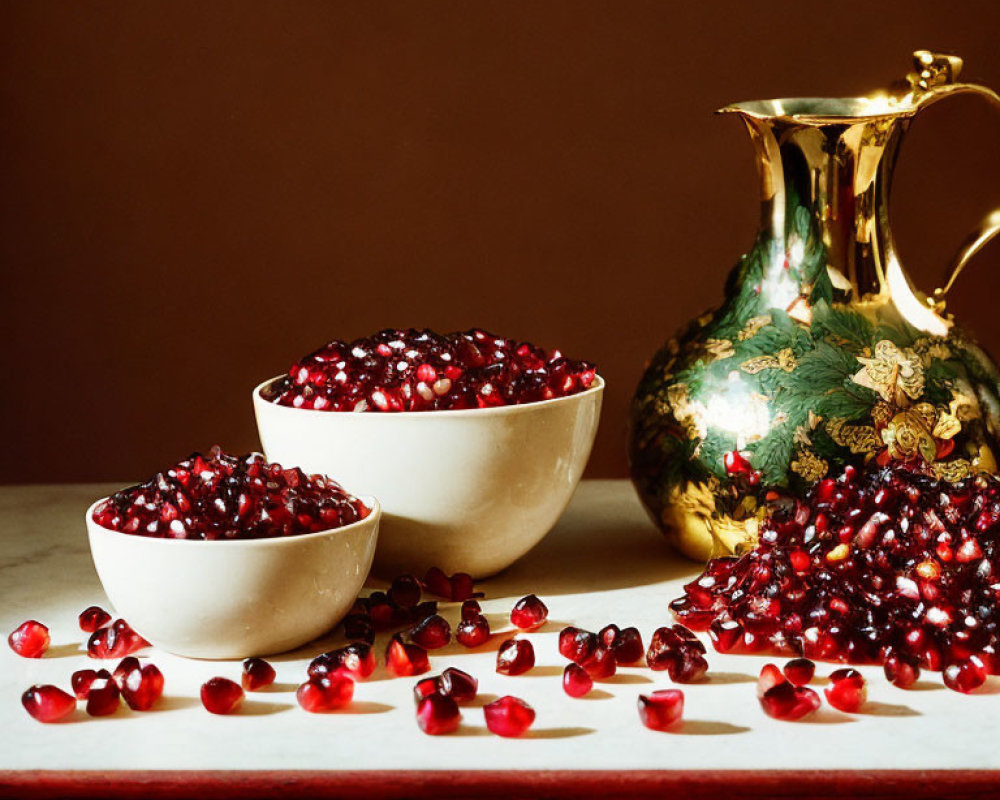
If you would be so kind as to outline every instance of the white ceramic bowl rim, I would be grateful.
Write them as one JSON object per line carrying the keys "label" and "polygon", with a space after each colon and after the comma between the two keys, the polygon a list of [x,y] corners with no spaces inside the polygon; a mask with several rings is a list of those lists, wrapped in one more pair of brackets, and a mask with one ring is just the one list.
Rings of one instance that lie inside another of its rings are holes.
{"label": "white ceramic bowl rim", "polygon": [[511,404],[481,408],[368,413],[349,411],[331,411],[297,408],[272,402],[263,397],[262,392],[264,388],[286,376],[280,375],[267,379],[254,388],[252,396],[282,412],[307,413],[325,417],[341,415],[348,415],[354,418],[404,418],[411,419],[415,417],[448,415],[453,416],[474,415],[478,416],[519,413],[527,413],[534,409],[551,405],[571,402],[602,391],[605,385],[604,379],[596,373],[594,383],[584,391],[551,399],[518,404]]}
{"label": "white ceramic bowl rim", "polygon": [[97,500],[87,509],[85,519],[99,529],[111,535],[127,536],[131,539],[135,539],[174,545],[188,546],[192,545],[233,547],[290,546],[295,542],[339,534],[354,529],[378,519],[381,514],[381,507],[377,499],[371,496],[352,495],[370,509],[370,513],[364,518],[353,523],[319,531],[288,536],[253,538],[205,540],[199,539],[182,539],[167,537],[146,536],[116,531],[98,523],[93,518],[93,510],[109,497],[104,497]]}

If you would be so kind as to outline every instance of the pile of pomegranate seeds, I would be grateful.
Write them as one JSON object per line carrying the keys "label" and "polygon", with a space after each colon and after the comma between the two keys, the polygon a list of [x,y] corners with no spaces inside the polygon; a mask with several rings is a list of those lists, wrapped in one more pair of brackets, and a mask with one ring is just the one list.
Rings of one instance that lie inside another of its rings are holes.
{"label": "pile of pomegranate seeds", "polygon": [[940,481],[902,464],[861,473],[849,466],[839,478],[820,481],[802,502],[772,498],[779,505],[762,527],[757,547],[739,558],[713,559],[699,578],[685,587],[685,596],[670,604],[677,618],[695,630],[709,630],[714,646],[722,652],[773,650],[824,660],[885,663],[887,677],[899,686],[912,685],[921,668],[944,672],[946,686],[967,692],[984,682],[987,673],[1000,673],[1000,478],[982,475],[954,484]]}
{"label": "pile of pomegranate seeds", "polygon": [[246,691],[256,691],[271,685],[275,681],[276,675],[274,668],[266,660],[259,658],[247,658],[242,663],[243,671],[241,677],[241,686]]}
{"label": "pile of pomegranate seeds", "polygon": [[8,642],[12,650],[19,655],[26,658],[41,658],[50,645],[50,638],[49,629],[44,625],[34,620],[28,620],[22,624],[9,635]]}
{"label": "pile of pomegranate seeds", "polygon": [[502,674],[513,676],[520,675],[534,667],[535,661],[534,649],[530,641],[523,639],[508,639],[501,644],[497,652],[496,663],[496,672]]}
{"label": "pile of pomegranate seeds", "polygon": [[524,701],[512,696],[503,696],[483,707],[486,726],[489,731],[500,736],[514,738],[524,735],[533,723],[536,715],[534,709]]}
{"label": "pile of pomegranate seeds", "polygon": [[680,689],[656,690],[648,695],[639,694],[637,704],[639,716],[643,725],[650,729],[660,731],[667,730],[674,726],[682,719],[684,706],[684,695]]}
{"label": "pile of pomegranate seeds", "polygon": [[282,405],[312,410],[385,412],[472,409],[537,402],[578,393],[592,386],[596,376],[595,367],[587,362],[568,359],[556,350],[549,351],[478,330],[441,335],[428,330],[383,330],[371,336],[348,343],[336,339],[292,365],[289,372],[264,389],[263,398]]}
{"label": "pile of pomegranate seeds", "polygon": [[235,712],[242,704],[244,697],[244,692],[240,685],[231,680],[221,677],[214,677],[202,685],[200,695],[202,703],[206,710],[214,714],[225,715]]}
{"label": "pile of pomegranate seeds", "polygon": [[306,475],[297,468],[284,469],[278,464],[268,463],[260,453],[232,457],[216,447],[207,455],[196,453],[140,484],[119,491],[98,505],[93,512],[94,521],[106,528],[126,533],[161,538],[212,540],[268,538],[317,532],[348,525],[366,517],[370,511],[360,500],[345,492],[336,481],[321,475]]}

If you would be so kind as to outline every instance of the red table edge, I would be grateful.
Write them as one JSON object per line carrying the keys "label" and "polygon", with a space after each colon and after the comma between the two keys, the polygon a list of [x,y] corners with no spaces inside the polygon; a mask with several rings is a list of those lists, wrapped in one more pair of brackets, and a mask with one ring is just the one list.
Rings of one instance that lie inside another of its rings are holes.
{"label": "red table edge", "polygon": [[363,798],[367,800],[400,797],[419,799],[440,797],[513,798],[519,797],[578,798],[593,795],[611,798],[703,799],[738,798],[945,798],[954,799],[1000,797],[1000,770],[800,770],[754,771],[745,770],[583,771],[490,770],[478,771],[184,771],[4,771],[0,770],[0,797],[63,798],[168,798],[190,796],[211,800],[251,797]]}

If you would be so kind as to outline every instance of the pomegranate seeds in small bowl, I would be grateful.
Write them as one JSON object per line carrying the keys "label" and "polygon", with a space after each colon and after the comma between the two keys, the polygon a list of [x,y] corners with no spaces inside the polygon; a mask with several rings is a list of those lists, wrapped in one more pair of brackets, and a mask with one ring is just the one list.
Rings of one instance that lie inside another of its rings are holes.
{"label": "pomegranate seeds in small bowl", "polygon": [[[95,503],[87,512],[86,519],[94,563],[111,603],[144,638],[177,655],[201,658],[243,658],[281,652],[297,647],[332,629],[350,609],[369,571],[377,537],[381,509],[374,498],[354,498],[330,478],[267,462],[261,454],[234,457],[216,448],[209,455],[195,454],[143,482]],[[101,628],[93,634],[98,638],[109,629]]]}
{"label": "pomegranate seeds in small bowl", "polygon": [[260,384],[252,393],[259,432],[267,457],[338,477],[377,496],[386,511],[375,559],[375,571],[388,576],[404,572],[420,575],[434,565],[449,573],[463,570],[480,579],[506,568],[538,543],[565,509],[586,464],[597,428],[604,383],[591,364],[479,330],[444,335],[412,330],[386,330],[353,342],[333,341],[295,362],[288,373]]}

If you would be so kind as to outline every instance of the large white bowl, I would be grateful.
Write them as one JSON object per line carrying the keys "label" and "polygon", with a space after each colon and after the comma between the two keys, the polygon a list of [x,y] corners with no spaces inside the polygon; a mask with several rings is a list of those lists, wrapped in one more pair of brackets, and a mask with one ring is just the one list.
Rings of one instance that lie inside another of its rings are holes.
{"label": "large white bowl", "polygon": [[331,630],[349,610],[369,573],[378,535],[380,508],[374,497],[359,498],[372,510],[365,519],[339,528],[288,537],[218,541],[185,540],[149,537],[113,531],[94,522],[92,514],[100,499],[86,511],[86,520],[92,557],[103,587],[117,613],[153,644],[175,654],[197,658],[242,658],[284,652],[304,644]]}
{"label": "large white bowl", "polygon": [[269,461],[335,476],[349,491],[375,495],[384,511],[374,570],[387,577],[407,570],[421,575],[431,565],[448,572],[465,571],[480,579],[506,568],[540,541],[564,511],[586,466],[598,426],[604,382],[599,376],[585,392],[541,402],[481,409],[387,413],[332,412],[298,409],[269,402],[260,394],[276,377],[257,386],[252,395],[262,447]]}

